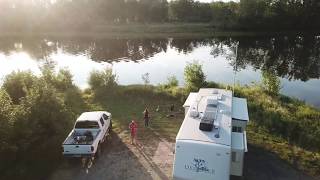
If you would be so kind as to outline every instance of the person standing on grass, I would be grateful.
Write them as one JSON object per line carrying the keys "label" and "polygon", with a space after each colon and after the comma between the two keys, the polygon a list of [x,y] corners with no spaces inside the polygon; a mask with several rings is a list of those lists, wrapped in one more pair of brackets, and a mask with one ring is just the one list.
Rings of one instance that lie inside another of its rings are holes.
{"label": "person standing on grass", "polygon": [[137,124],[133,119],[129,125],[129,127],[131,134],[131,144],[135,144],[134,143],[136,144],[136,137],[138,125]]}
{"label": "person standing on grass", "polygon": [[143,113],[144,115],[144,119],[145,127],[148,127],[149,125],[149,121],[150,117],[149,116],[149,112],[147,108],[148,107],[146,107]]}

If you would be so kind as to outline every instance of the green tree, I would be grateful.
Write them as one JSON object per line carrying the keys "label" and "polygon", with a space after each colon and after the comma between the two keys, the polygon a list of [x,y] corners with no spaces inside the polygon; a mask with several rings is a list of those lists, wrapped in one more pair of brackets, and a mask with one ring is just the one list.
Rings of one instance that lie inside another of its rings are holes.
{"label": "green tree", "polygon": [[57,89],[61,91],[64,91],[70,88],[72,88],[76,87],[73,83],[73,79],[72,81],[73,76],[69,70],[65,69],[61,69],[56,76],[56,80],[55,84],[54,84]]}
{"label": "green tree", "polygon": [[179,82],[177,78],[175,77],[177,76],[171,75],[173,76],[169,76],[167,79],[167,81],[166,86],[170,88],[173,87],[177,87],[179,84]]}
{"label": "green tree", "polygon": [[144,83],[145,87],[148,85],[149,85],[150,81],[150,75],[149,77],[150,73],[145,73],[144,75],[143,73],[141,77]]}
{"label": "green tree", "polygon": [[3,89],[8,93],[14,104],[18,104],[21,98],[25,97],[28,89],[37,81],[37,77],[36,77],[29,71],[21,72],[23,71],[19,71],[17,72],[13,72],[5,77],[4,82],[2,86]]}
{"label": "green tree", "polygon": [[[63,95],[59,94],[53,86],[47,83],[42,79],[31,87],[27,93],[26,97],[21,100],[21,104],[17,108],[16,121],[14,125],[14,132],[13,141],[16,145],[18,150],[17,155],[19,161],[21,172],[25,171],[26,174],[22,174],[16,173],[19,178],[23,176],[34,176],[33,173],[37,172],[36,175],[47,174],[59,162],[61,154],[61,143],[72,126],[74,119],[72,112],[68,110],[68,109],[64,103]],[[29,162],[32,162],[32,166],[28,166]],[[21,164],[26,164],[22,166]]]}
{"label": "green tree", "polygon": [[1,160],[0,166],[0,170],[3,171],[3,169],[7,168],[7,165],[11,164],[15,157],[16,147],[13,143],[11,138],[13,133],[13,126],[15,119],[15,111],[10,97],[8,93],[0,88],[0,107],[1,105],[0,112],[0,162]]}
{"label": "green tree", "polygon": [[188,92],[194,91],[198,91],[199,89],[200,88],[204,86],[205,84],[206,77],[202,70],[202,65],[197,62],[187,64],[184,70],[185,87]]}
{"label": "green tree", "polygon": [[186,21],[190,21],[190,20],[192,16],[192,10],[194,2],[194,0],[173,0],[175,1],[171,1],[169,7],[170,14],[170,18],[171,20]]}
{"label": "green tree", "polygon": [[211,22],[215,27],[224,29],[227,28],[232,28],[236,27],[238,22],[239,16],[238,11],[239,13],[239,4],[237,3],[231,2],[227,3],[221,2],[213,2],[215,3],[211,3],[210,6],[212,14]]}
{"label": "green tree", "polygon": [[99,71],[95,70],[90,73],[88,84],[89,83],[90,88],[96,91],[99,90],[97,91],[101,90],[109,92],[113,91],[117,86],[117,78],[116,74],[114,74],[110,68],[106,68],[105,70],[101,71]]}
{"label": "green tree", "polygon": [[272,95],[279,95],[280,90],[281,86],[281,84],[280,80],[276,75],[275,73],[265,70],[263,70],[262,73],[262,80],[263,86],[266,91]]}
{"label": "green tree", "polygon": [[[8,179],[13,176],[19,179],[23,178],[31,179],[46,174],[59,162],[61,154],[61,143],[72,126],[73,122],[77,115],[84,111],[87,107],[82,97],[80,89],[72,83],[72,74],[67,70],[62,70],[57,74],[50,70],[43,71],[43,74],[39,77],[35,77],[29,72],[21,72],[9,74],[5,79],[5,83],[0,90],[0,106],[2,107],[0,111],[0,158],[1,162],[8,162],[4,167],[0,165],[0,170],[6,168],[6,173],[16,172],[13,174],[4,174],[4,179]],[[11,100],[11,96],[17,99],[14,105]],[[6,92],[7,89],[12,95]]]}

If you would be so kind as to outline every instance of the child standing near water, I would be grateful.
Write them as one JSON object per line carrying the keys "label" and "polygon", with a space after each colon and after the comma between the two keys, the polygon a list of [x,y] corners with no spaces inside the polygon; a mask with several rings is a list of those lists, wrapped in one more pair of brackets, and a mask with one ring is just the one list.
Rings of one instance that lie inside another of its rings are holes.
{"label": "child standing near water", "polygon": [[129,127],[131,134],[131,144],[136,143],[136,139],[137,127],[138,127],[136,122],[135,122],[133,119],[129,125]]}

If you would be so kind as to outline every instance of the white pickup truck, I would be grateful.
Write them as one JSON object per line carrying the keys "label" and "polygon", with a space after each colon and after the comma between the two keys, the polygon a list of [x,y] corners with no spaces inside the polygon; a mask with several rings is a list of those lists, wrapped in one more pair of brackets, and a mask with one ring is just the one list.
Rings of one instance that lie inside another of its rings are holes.
{"label": "white pickup truck", "polygon": [[76,121],[73,129],[65,140],[62,145],[63,149],[63,155],[66,157],[94,157],[95,155],[99,156],[101,152],[102,143],[105,142],[110,130],[112,129],[111,113],[103,111],[96,111],[92,112],[85,112],[80,115]]}

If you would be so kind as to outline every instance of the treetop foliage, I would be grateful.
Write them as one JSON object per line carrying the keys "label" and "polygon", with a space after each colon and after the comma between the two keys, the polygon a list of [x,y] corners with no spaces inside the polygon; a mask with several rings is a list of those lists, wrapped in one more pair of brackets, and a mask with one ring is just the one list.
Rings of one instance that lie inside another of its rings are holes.
{"label": "treetop foliage", "polygon": [[91,72],[88,81],[89,85],[92,90],[97,91],[101,90],[109,92],[113,90],[117,85],[117,78],[116,74],[113,73],[111,68],[105,68],[105,69],[101,71],[95,70]]}
{"label": "treetop foliage", "polygon": [[[0,151],[0,170],[5,173],[0,175],[5,179],[7,177],[19,179],[23,178],[31,179],[36,177],[41,179],[43,175],[47,175],[50,170],[60,161],[61,143],[72,126],[75,117],[86,109],[86,105],[81,96],[81,92],[72,82],[72,76],[68,70],[62,70],[56,74],[48,68],[39,76],[35,76],[30,72],[13,72],[7,76],[0,90]],[[30,162],[32,162],[32,166],[29,166]]]}
{"label": "treetop foliage", "polygon": [[185,67],[184,72],[185,83],[185,87],[188,92],[195,91],[197,91],[206,84],[206,77],[203,71],[202,70],[202,65],[197,62],[192,62],[194,63],[190,63]]}
{"label": "treetop foliage", "polygon": [[320,24],[318,21],[320,14],[319,10],[320,4],[317,0],[307,0],[303,1],[291,0],[242,0],[239,2],[219,2],[203,3],[193,0],[173,0],[169,2],[166,0],[97,0],[93,1],[83,0],[61,0],[51,1],[47,0],[31,1],[24,1],[2,0],[0,3],[0,18],[1,29],[21,31],[58,29],[70,28],[83,29],[98,29],[102,26],[108,24],[152,23],[155,22],[207,22],[211,23],[213,27],[224,29],[306,29],[313,29],[320,28]]}

